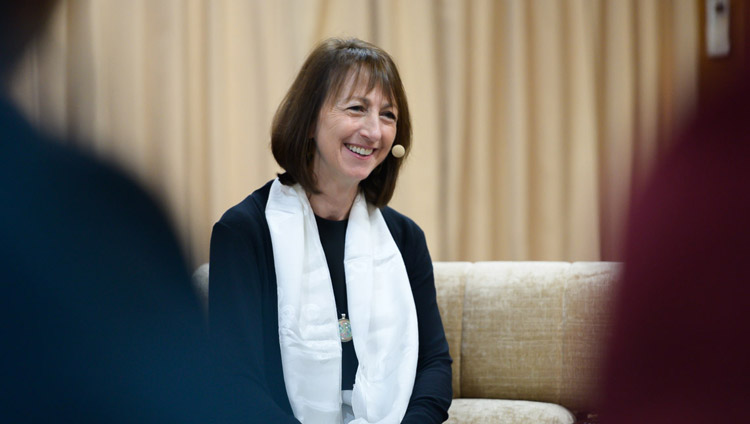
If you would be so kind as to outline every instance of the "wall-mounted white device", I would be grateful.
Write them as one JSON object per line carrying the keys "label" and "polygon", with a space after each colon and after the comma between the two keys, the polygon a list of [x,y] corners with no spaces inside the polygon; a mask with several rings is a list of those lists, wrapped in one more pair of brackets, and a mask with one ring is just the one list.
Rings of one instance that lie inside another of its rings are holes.
{"label": "wall-mounted white device", "polygon": [[706,8],[706,45],[708,57],[721,57],[729,55],[730,49],[729,27],[730,23],[730,0],[705,0]]}

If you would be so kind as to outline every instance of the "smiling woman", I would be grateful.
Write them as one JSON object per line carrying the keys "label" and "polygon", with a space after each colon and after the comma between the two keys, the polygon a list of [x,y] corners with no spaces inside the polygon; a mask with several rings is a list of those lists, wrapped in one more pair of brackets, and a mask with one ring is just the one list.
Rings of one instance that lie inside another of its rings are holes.
{"label": "smiling woman", "polygon": [[272,152],[284,172],[225,213],[214,227],[211,240],[210,277],[210,311],[212,338],[220,367],[231,389],[233,405],[248,405],[246,413],[250,422],[258,422],[257,401],[263,405],[264,422],[346,423],[437,423],[445,420],[452,399],[450,357],[436,301],[432,264],[422,230],[411,220],[386,206],[393,194],[399,170],[411,143],[411,126],[405,93],[395,64],[384,50],[360,40],[328,39],[312,51],[278,109],[272,125]]}

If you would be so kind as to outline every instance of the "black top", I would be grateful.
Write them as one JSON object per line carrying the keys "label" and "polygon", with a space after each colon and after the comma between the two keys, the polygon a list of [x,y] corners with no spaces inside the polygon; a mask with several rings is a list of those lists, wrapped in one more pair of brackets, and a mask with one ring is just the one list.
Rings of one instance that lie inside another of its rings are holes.
{"label": "black top", "polygon": [[[346,279],[344,265],[344,254],[346,231],[349,220],[335,221],[322,218],[315,215],[321,242],[326,258],[332,283],[337,311],[337,318],[341,318],[342,314],[349,316],[347,302]],[[342,342],[342,390],[352,390],[355,378],[358,362],[353,341]]]}
{"label": "black top", "polygon": [[[270,182],[227,211],[214,226],[211,241],[209,285],[211,339],[217,354],[218,364],[230,387],[230,404],[245,408],[242,412],[249,422],[298,423],[293,415],[284,384],[278,330],[278,302],[273,250],[265,210],[271,186]],[[447,419],[447,412],[452,400],[450,355],[437,305],[432,266],[423,231],[412,221],[389,207],[381,209],[386,224],[403,258],[414,298],[418,322],[419,348],[416,376],[411,398],[402,423],[441,423]],[[253,407],[260,403],[264,408]]]}

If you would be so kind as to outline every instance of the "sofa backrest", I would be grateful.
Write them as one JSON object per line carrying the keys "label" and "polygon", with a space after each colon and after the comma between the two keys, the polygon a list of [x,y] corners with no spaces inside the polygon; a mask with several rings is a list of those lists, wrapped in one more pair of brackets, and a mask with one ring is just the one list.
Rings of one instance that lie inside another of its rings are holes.
{"label": "sofa backrest", "polygon": [[611,289],[619,273],[620,264],[601,262],[481,262],[477,263],[455,262],[435,262],[434,268],[439,307],[453,359],[453,388],[455,397],[517,399],[558,403],[572,410],[586,410],[591,404],[597,383],[598,363],[601,355],[611,302]]}

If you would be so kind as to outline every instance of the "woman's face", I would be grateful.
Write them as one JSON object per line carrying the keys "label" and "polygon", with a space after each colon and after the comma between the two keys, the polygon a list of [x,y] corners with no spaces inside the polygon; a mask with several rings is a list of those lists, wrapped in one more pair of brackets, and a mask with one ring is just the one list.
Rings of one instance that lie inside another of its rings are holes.
{"label": "woman's face", "polygon": [[395,139],[398,113],[396,106],[391,104],[378,87],[366,93],[366,85],[361,83],[353,87],[355,83],[354,78],[350,76],[340,91],[338,98],[329,98],[321,109],[315,126],[314,135],[317,150],[314,159],[314,170],[318,186],[321,190],[332,184],[340,186],[355,185],[366,178],[387,156]]}

